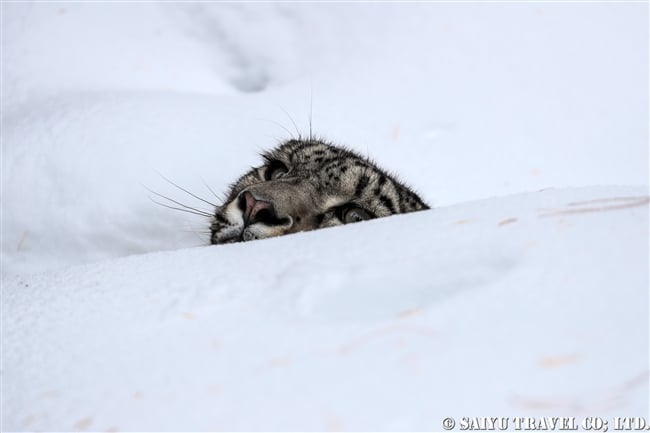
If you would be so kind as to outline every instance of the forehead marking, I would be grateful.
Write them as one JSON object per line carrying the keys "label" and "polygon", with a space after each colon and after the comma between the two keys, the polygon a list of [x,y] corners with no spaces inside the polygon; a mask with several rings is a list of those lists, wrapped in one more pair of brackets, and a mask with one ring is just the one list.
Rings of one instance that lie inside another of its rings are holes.
{"label": "forehead marking", "polygon": [[395,214],[396,212],[393,201],[388,197],[387,196],[382,194],[382,195],[378,196],[382,204],[389,210],[391,214]]}
{"label": "forehead marking", "polygon": [[361,195],[367,186],[369,182],[369,178],[367,175],[363,174],[360,177],[358,182],[356,186],[354,195],[357,197],[361,196]]}

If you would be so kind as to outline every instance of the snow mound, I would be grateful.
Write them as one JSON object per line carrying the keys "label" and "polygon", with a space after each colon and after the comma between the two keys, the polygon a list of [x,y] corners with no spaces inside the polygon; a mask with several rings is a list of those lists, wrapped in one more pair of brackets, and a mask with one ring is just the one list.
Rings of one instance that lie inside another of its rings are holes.
{"label": "snow mound", "polygon": [[[56,2],[2,2],[2,217],[2,428],[15,430],[440,430],[443,417],[524,415],[633,416],[648,414],[648,5],[603,3],[441,3],[379,4]],[[149,189],[210,213],[215,206],[194,199],[165,182],[161,174],[211,202],[207,185],[218,193],[258,160],[256,153],[313,128],[313,133],[366,154],[416,187],[434,210],[252,243],[206,247],[207,220],[165,209],[148,201]],[[510,196],[551,186],[564,188]]]}
{"label": "snow mound", "polygon": [[522,415],[620,416],[645,414],[648,406],[648,189],[629,187],[596,187],[545,191],[474,202],[346,226],[247,243],[145,254],[38,274],[5,278],[3,305],[3,419],[6,430],[438,430],[445,416]]}
{"label": "snow mound", "polygon": [[648,180],[648,71],[647,4],[454,4],[436,3],[410,4],[262,3],[17,2],[2,4],[3,65],[2,126],[2,263],[5,274],[27,274],[129,255],[200,245],[207,239],[194,234],[208,225],[152,205],[146,187],[184,202],[157,172],[201,196],[210,195],[202,181],[219,193],[259,159],[255,154],[300,131],[306,135],[309,130],[368,155],[412,184],[431,205],[440,206],[545,188],[602,185],[646,185]]}

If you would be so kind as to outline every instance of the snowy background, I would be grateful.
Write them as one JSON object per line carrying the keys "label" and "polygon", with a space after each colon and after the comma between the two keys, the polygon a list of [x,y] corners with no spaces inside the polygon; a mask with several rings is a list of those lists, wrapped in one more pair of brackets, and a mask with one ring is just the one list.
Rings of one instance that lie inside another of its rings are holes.
{"label": "snowy background", "polygon": [[[648,416],[648,4],[466,3],[459,4],[65,3],[2,3],[2,422],[6,430],[438,430],[445,416],[492,416]],[[155,206],[148,188],[206,210],[208,206],[171,186],[163,176],[210,200],[245,170],[260,162],[258,153],[293,135],[309,133],[310,117],[314,133],[367,154],[414,186],[434,210],[252,243],[208,247],[206,220]]]}

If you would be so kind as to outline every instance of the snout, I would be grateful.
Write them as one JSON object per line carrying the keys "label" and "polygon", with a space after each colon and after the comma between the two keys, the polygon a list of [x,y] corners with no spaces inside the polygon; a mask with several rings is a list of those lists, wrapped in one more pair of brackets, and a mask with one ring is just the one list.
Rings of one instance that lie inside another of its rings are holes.
{"label": "snout", "polygon": [[247,226],[257,223],[261,223],[270,226],[285,226],[291,222],[291,218],[288,216],[279,217],[273,202],[258,199],[249,191],[244,191],[239,195],[238,204],[243,216],[244,225]]}
{"label": "snout", "polygon": [[317,207],[313,200],[313,186],[303,182],[294,182],[284,179],[275,181],[269,181],[253,185],[240,193],[236,199],[237,207],[241,212],[245,231],[254,232],[257,238],[276,236],[294,232],[313,229],[309,223],[314,219],[314,212]]}

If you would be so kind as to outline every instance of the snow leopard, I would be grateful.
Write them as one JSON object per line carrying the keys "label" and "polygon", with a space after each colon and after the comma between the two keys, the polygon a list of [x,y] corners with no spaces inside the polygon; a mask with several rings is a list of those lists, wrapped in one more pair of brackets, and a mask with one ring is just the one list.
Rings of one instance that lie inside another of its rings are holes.
{"label": "snow leopard", "polygon": [[232,184],[224,203],[216,208],[210,222],[211,244],[222,244],[268,238],[299,232],[353,223],[391,215],[429,209],[428,205],[410,188],[370,160],[349,149],[318,139],[292,139],[261,155],[264,161],[261,166],[253,168]]}

